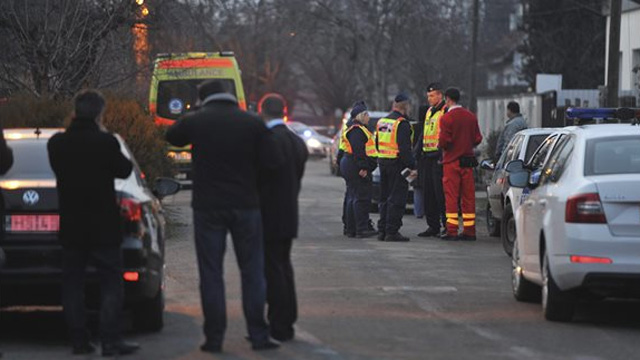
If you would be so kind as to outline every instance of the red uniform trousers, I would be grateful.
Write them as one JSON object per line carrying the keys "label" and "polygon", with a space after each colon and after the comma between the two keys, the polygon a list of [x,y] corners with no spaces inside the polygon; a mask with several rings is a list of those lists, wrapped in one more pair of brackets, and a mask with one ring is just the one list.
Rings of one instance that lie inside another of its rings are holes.
{"label": "red uniform trousers", "polygon": [[469,236],[475,236],[475,185],[473,173],[473,168],[464,168],[460,167],[459,161],[457,160],[443,165],[443,184],[445,196],[447,224],[447,234],[451,236],[458,236],[459,220],[458,214],[459,210],[458,206],[460,198],[464,230],[463,234]]}

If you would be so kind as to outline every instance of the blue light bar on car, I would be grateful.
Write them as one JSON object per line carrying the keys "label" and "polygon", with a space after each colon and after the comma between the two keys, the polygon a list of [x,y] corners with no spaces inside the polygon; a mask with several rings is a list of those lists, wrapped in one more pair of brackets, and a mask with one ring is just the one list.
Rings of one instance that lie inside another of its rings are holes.
{"label": "blue light bar on car", "polygon": [[640,118],[640,109],[626,108],[570,108],[566,110],[566,118],[571,119],[587,120],[590,119],[609,119],[630,120],[636,118]]}

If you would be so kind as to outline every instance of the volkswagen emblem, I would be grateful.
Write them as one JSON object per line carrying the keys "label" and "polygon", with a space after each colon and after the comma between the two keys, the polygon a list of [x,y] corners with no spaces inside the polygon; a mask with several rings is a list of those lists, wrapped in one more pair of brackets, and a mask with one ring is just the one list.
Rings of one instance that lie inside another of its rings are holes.
{"label": "volkswagen emblem", "polygon": [[27,190],[29,191],[24,192],[22,199],[25,204],[31,206],[35,205],[39,202],[40,198],[38,193],[36,191],[32,190]]}

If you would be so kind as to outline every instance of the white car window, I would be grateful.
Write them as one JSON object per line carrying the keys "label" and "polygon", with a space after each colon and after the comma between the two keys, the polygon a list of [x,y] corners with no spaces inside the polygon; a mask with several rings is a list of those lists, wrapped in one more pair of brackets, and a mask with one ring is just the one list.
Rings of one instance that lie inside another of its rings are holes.
{"label": "white car window", "polygon": [[640,174],[640,137],[628,137],[607,138],[590,140],[587,144],[587,155],[585,158],[585,175],[634,174]]}
{"label": "white car window", "polygon": [[556,182],[560,179],[568,161],[570,159],[574,146],[575,140],[573,136],[566,136],[559,140],[543,169],[541,183],[545,183],[549,181]]}

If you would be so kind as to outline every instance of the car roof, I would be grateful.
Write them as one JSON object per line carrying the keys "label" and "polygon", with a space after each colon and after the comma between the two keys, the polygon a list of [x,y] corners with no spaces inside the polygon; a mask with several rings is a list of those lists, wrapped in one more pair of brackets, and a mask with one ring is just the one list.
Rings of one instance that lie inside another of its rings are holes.
{"label": "car roof", "polygon": [[57,133],[65,131],[63,128],[11,128],[3,130],[4,136],[6,140],[17,140],[34,139],[38,139],[47,140]]}
{"label": "car roof", "polygon": [[390,112],[382,111],[368,111],[370,117],[373,118],[382,118],[388,115],[389,113]]}
{"label": "car roof", "polygon": [[578,135],[578,133],[587,138],[597,138],[615,136],[623,136],[627,135],[631,136],[636,135],[640,135],[640,126],[636,126],[628,124],[596,124],[594,125],[586,125],[570,127],[569,129]]}
{"label": "car roof", "polygon": [[518,133],[525,135],[541,135],[550,134],[558,130],[558,128],[529,128],[519,131]]}

